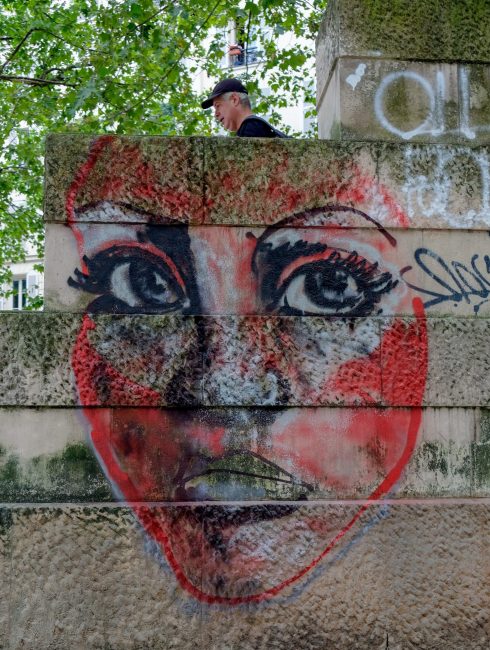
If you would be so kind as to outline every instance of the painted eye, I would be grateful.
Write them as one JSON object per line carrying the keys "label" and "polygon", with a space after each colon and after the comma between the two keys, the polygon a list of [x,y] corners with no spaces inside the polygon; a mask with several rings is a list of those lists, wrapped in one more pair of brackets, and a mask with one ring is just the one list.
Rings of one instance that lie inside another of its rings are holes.
{"label": "painted eye", "polygon": [[88,310],[93,312],[106,311],[125,313],[136,312],[163,313],[185,309],[190,305],[184,283],[176,266],[169,258],[164,258],[140,247],[125,247],[115,246],[99,253],[93,259],[83,258],[88,272],[74,271],[75,278],[69,278],[68,283],[87,292],[100,295],[90,305]]}
{"label": "painted eye", "polygon": [[283,313],[314,315],[363,316],[371,313],[383,294],[391,290],[397,283],[389,272],[379,273],[377,264],[370,264],[353,252],[343,259],[339,252],[334,252],[327,259],[305,264],[297,268],[284,283],[278,306]]}
{"label": "painted eye", "polygon": [[110,290],[115,299],[125,302],[130,308],[143,307],[160,308],[161,311],[170,311],[180,308],[185,300],[185,294],[175,279],[161,264],[157,265],[150,263],[145,259],[136,259],[122,262],[113,268],[110,278]]}

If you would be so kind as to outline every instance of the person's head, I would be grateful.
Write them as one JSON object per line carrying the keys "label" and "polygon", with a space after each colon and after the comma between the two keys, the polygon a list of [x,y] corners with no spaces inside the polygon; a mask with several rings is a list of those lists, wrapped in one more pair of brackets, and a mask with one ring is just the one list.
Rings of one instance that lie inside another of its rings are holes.
{"label": "person's head", "polygon": [[251,106],[248,92],[241,82],[237,79],[225,79],[218,83],[213,90],[212,94],[201,104],[204,109],[213,107],[216,119],[225,129],[233,132],[238,130],[241,124],[246,117],[251,114]]}

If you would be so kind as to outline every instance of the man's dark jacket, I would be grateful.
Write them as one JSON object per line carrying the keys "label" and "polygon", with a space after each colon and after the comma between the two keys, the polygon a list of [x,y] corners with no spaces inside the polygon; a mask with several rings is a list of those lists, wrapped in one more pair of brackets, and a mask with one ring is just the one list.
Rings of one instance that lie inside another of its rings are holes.
{"label": "man's dark jacket", "polygon": [[288,138],[288,136],[271,125],[263,118],[253,115],[251,115],[245,119],[236,133],[236,136],[241,137],[279,138]]}

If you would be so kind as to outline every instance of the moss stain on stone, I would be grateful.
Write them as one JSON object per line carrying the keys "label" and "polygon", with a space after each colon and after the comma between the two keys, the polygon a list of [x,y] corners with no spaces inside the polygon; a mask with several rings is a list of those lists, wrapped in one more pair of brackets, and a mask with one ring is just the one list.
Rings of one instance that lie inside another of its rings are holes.
{"label": "moss stain on stone", "polygon": [[19,482],[20,473],[19,460],[16,455],[7,455],[6,451],[2,449],[0,461],[0,481],[5,481],[10,483],[15,484]]}
{"label": "moss stain on stone", "polygon": [[9,531],[13,524],[12,511],[3,507],[0,511],[0,538],[8,536]]}
{"label": "moss stain on stone", "polygon": [[473,448],[473,459],[474,475],[475,487],[480,488],[490,487],[490,443],[486,442],[487,443],[474,443]]}
{"label": "moss stain on stone", "polygon": [[481,409],[480,414],[480,428],[479,443],[490,443],[490,409]]}
{"label": "moss stain on stone", "polygon": [[452,441],[445,443],[434,441],[428,441],[421,444],[415,453],[413,461],[414,470],[418,473],[428,471],[445,478],[445,479],[457,476],[471,480],[472,471],[471,454],[471,447],[459,447]]}
{"label": "moss stain on stone", "polygon": [[472,444],[472,458],[474,477],[475,488],[481,490],[490,487],[490,409],[482,409],[480,412],[480,422],[479,441]]}
{"label": "moss stain on stone", "polygon": [[433,472],[440,472],[443,476],[447,476],[448,472],[448,463],[446,455],[447,451],[442,448],[442,445],[434,442],[425,442],[422,447],[422,452],[429,470]]}
{"label": "moss stain on stone", "polygon": [[107,501],[112,499],[110,486],[90,449],[84,443],[73,443],[68,445],[58,454],[38,456],[23,462],[14,454],[0,447],[0,500],[8,502],[17,502],[32,501],[37,502],[72,501]]}
{"label": "moss stain on stone", "polygon": [[488,45],[490,34],[490,5],[487,0],[426,0],[414,3],[409,0],[347,0],[337,7],[333,5],[331,10],[340,13],[341,33],[350,45],[349,51],[356,54],[361,50],[374,50],[405,59],[460,60],[465,61],[486,60],[488,55]]}

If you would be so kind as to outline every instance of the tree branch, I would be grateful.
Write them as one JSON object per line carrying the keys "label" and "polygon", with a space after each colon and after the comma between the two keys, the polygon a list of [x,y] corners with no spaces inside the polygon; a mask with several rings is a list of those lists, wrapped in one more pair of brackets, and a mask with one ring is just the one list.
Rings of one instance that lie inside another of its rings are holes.
{"label": "tree branch", "polygon": [[56,80],[48,80],[40,78],[27,77],[23,76],[7,75],[0,74],[0,80],[13,82],[27,84],[25,85],[39,86],[60,85],[75,88],[78,86],[75,84],[65,82]]}
{"label": "tree branch", "polygon": [[30,36],[33,33],[37,31],[46,33],[55,38],[59,40],[73,48],[79,50],[86,52],[95,52],[97,51],[89,47],[88,49],[75,45],[75,44],[44,28],[33,28],[27,32],[11,53],[7,58],[0,68],[0,72],[2,72],[17,54],[23,45]]}
{"label": "tree branch", "polygon": [[250,36],[250,30],[252,14],[252,10],[250,9],[248,18],[247,29],[245,48],[246,75],[245,76],[246,82],[248,82],[249,74],[249,66],[248,59],[249,61],[248,53],[250,46],[249,40]]}
{"label": "tree branch", "polygon": [[49,73],[57,71],[60,72],[64,72],[68,70],[79,69],[82,67],[80,64],[75,64],[70,66],[62,67],[54,67],[43,70],[41,78],[44,79],[45,75]]}
{"label": "tree branch", "polygon": [[3,71],[7,66],[9,62],[13,59],[20,49],[24,43],[34,31],[33,29],[32,29],[28,31],[17,45],[12,52],[7,58],[0,68],[0,72],[4,72]]}
{"label": "tree branch", "polygon": [[137,27],[140,27],[148,22],[163,12],[168,8],[168,4],[166,4],[166,5],[154,13],[144,20],[138,23],[137,22]]}

